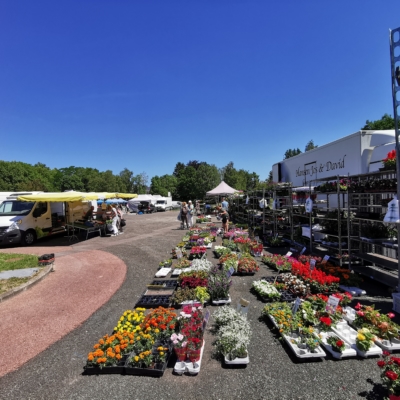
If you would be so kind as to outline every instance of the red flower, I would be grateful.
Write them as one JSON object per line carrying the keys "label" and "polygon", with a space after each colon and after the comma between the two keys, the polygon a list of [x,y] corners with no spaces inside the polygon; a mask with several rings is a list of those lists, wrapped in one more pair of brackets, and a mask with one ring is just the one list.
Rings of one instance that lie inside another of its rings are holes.
{"label": "red flower", "polygon": [[344,345],[344,341],[340,340],[339,339],[336,343],[336,345],[339,349],[340,348]]}
{"label": "red flower", "polygon": [[385,372],[386,378],[387,376],[390,380],[394,381],[398,379],[398,374],[397,374],[394,372],[389,370]]}
{"label": "red flower", "polygon": [[391,353],[385,350],[384,352],[383,350],[383,356],[390,356]]}
{"label": "red flower", "polygon": [[356,303],[358,304],[354,307],[356,310],[359,310],[363,307],[362,306],[360,303]]}
{"label": "red flower", "polygon": [[381,368],[382,368],[386,365],[385,362],[386,361],[381,360],[377,362],[377,365]]}
{"label": "red flower", "polygon": [[324,324],[328,326],[331,326],[332,320],[328,317],[320,317],[320,321]]}

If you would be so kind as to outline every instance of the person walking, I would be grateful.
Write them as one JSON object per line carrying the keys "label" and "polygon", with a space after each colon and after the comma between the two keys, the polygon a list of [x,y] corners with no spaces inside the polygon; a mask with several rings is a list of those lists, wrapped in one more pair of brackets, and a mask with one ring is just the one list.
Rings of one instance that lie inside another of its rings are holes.
{"label": "person walking", "polygon": [[224,233],[229,231],[229,213],[221,207],[219,207],[219,215],[222,220],[222,228]]}
{"label": "person walking", "polygon": [[222,198],[222,202],[221,203],[222,209],[228,211],[229,207],[229,203],[227,202],[225,198]]}
{"label": "person walking", "polygon": [[191,200],[189,200],[188,203],[187,208],[188,206],[188,211],[187,218],[189,227],[190,229],[193,225],[193,221],[194,207]]}
{"label": "person walking", "polygon": [[185,229],[185,221],[186,223],[186,229],[188,229],[189,228],[188,223],[188,215],[189,211],[186,202],[182,202],[181,209],[181,213],[180,211],[181,217],[181,229]]}
{"label": "person walking", "polygon": [[113,232],[112,236],[117,236],[119,233],[117,225],[119,220],[118,213],[114,205],[112,207],[111,205],[111,210],[112,224]]}

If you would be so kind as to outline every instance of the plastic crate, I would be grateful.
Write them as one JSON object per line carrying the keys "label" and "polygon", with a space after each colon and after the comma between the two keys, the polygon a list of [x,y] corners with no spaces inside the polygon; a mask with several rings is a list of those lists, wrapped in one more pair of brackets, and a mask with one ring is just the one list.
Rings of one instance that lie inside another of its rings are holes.
{"label": "plastic crate", "polygon": [[400,293],[392,293],[393,301],[393,310],[398,313],[400,313]]}

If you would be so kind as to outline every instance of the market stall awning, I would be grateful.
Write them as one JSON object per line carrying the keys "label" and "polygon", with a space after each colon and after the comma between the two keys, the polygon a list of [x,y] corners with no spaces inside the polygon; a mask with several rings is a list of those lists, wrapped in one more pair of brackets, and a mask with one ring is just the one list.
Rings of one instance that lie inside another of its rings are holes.
{"label": "market stall awning", "polygon": [[233,194],[238,192],[237,190],[227,185],[223,180],[217,187],[212,190],[207,192],[206,195],[209,196],[213,196],[228,195]]}
{"label": "market stall awning", "polygon": [[132,199],[138,197],[138,195],[137,194],[125,193],[115,193],[113,197],[119,198]]}
{"label": "market stall awning", "polygon": [[53,192],[41,193],[29,195],[18,196],[17,199],[21,201],[37,201],[60,202],[66,202],[83,201],[98,200],[103,194],[103,198],[108,198],[115,197],[115,193],[88,193],[72,191],[66,192]]}

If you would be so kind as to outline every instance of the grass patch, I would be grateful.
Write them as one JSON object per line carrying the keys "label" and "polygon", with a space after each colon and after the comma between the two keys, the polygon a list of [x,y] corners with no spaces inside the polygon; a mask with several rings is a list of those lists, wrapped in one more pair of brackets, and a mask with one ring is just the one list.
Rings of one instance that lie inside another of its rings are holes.
{"label": "grass patch", "polygon": [[31,277],[23,278],[19,278],[13,277],[15,278],[3,279],[5,280],[0,280],[0,294],[7,292],[27,282],[31,279]]}
{"label": "grass patch", "polygon": [[9,270],[13,270],[29,268],[38,267],[38,255],[15,254],[5,253],[0,253],[0,272]]}

